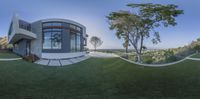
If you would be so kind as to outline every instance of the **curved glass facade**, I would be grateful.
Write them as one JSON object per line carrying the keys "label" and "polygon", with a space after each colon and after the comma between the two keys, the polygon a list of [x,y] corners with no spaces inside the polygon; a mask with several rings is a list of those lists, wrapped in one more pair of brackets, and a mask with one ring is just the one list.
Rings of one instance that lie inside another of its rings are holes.
{"label": "curved glass facade", "polygon": [[60,50],[62,53],[62,51],[73,52],[78,52],[82,51],[82,44],[81,42],[83,41],[82,32],[82,28],[79,28],[81,27],[69,23],[61,22],[46,22],[42,24],[43,36],[43,50],[47,51]]}

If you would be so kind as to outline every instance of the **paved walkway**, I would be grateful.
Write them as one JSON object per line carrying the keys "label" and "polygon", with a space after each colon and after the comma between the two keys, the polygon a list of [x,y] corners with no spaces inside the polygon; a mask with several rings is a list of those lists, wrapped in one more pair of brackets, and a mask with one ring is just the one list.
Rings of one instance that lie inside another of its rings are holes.
{"label": "paved walkway", "polygon": [[87,56],[75,57],[77,58],[63,59],[41,59],[35,62],[37,64],[51,66],[63,66],[72,64],[80,62],[89,58],[89,56],[85,55]]}
{"label": "paved walkway", "polygon": [[99,58],[109,58],[120,57],[114,54],[109,53],[97,52],[91,52],[90,51],[89,56]]}
{"label": "paved walkway", "polygon": [[23,58],[0,58],[0,61],[12,61],[17,60],[21,60]]}
{"label": "paved walkway", "polygon": [[191,60],[200,61],[200,58],[195,58],[187,57],[187,59]]}

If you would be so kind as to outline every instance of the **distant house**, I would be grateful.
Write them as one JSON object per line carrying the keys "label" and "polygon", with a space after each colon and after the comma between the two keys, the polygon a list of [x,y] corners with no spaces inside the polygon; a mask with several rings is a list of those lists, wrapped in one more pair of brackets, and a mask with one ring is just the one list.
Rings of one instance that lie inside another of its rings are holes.
{"label": "distant house", "polygon": [[4,37],[0,37],[0,49],[7,49],[9,47],[8,42],[8,40],[6,36]]}
{"label": "distant house", "polygon": [[23,20],[18,18],[20,17],[14,15],[10,25],[10,28],[8,34],[8,40],[10,44],[13,44],[13,52],[14,52],[22,56],[26,56],[32,54],[36,55],[40,58],[55,59],[70,58],[82,56],[86,54],[84,50],[84,46],[86,46],[87,35],[86,32],[86,27],[81,24],[71,20],[65,19],[54,18],[52,19],[45,19],[36,21],[31,23]]}

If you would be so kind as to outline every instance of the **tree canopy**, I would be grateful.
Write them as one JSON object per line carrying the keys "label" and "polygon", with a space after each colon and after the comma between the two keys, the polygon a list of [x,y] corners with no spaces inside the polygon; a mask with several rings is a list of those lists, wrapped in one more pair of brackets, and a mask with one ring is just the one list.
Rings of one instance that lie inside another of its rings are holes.
{"label": "tree canopy", "polygon": [[130,43],[134,48],[137,54],[138,58],[138,62],[141,62],[141,57],[143,46],[144,39],[148,38],[152,35],[149,34],[153,33],[152,36],[153,34],[152,40],[153,44],[157,44],[160,40],[161,42],[159,32],[155,29],[161,26],[167,27],[170,26],[175,26],[177,23],[175,19],[178,15],[183,14],[183,10],[179,10],[177,5],[169,4],[170,5],[165,5],[148,3],[146,4],[128,4],[127,6],[132,8],[132,10],[130,11],[121,10],[117,12],[111,12],[107,17],[109,21],[110,29],[112,30],[116,30],[116,35],[119,39],[121,38],[125,38],[124,40],[128,39]]}
{"label": "tree canopy", "polygon": [[91,36],[90,42],[93,46],[95,51],[96,51],[96,48],[102,45],[103,41],[98,37],[97,36],[93,36],[92,38]]}

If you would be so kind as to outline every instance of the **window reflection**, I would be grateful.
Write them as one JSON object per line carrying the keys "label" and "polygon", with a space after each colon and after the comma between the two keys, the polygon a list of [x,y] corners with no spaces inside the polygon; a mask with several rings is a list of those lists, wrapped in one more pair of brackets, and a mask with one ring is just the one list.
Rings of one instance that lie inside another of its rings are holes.
{"label": "window reflection", "polygon": [[76,45],[77,51],[80,51],[81,50],[80,47],[81,42],[79,41],[81,41],[80,38],[81,40],[80,33],[75,34],[77,35],[76,38],[76,43],[77,41]]}
{"label": "window reflection", "polygon": [[70,26],[70,28],[75,30],[76,28],[76,26],[71,24],[70,24],[69,28]]}
{"label": "window reflection", "polygon": [[[81,40],[82,36],[81,34],[82,28],[77,26],[73,24],[68,23],[56,22],[45,22],[47,23],[43,23],[43,49],[62,49],[62,31],[69,30],[70,38],[68,41],[65,42],[70,42],[70,51],[73,52],[80,52],[81,50]],[[63,33],[65,33],[64,31]]]}
{"label": "window reflection", "polygon": [[43,44],[43,49],[61,49],[62,41],[61,43],[62,37],[61,39],[62,29],[58,28],[51,27],[49,28],[44,28],[44,27],[49,26],[60,26],[63,24],[59,23],[44,23],[43,25],[43,34],[44,32],[43,37],[43,41],[44,39]]}
{"label": "window reflection", "polygon": [[43,49],[51,49],[51,32],[46,32],[45,31],[44,36]]}
{"label": "window reflection", "polygon": [[54,26],[62,26],[62,23],[58,22],[45,22],[47,23],[43,23],[43,27]]}
{"label": "window reflection", "polygon": [[76,41],[75,37],[75,33],[71,33],[70,38],[70,43],[71,47],[69,48],[71,48],[71,52],[75,52],[76,50],[76,45],[75,47],[76,42],[75,39]]}
{"label": "window reflection", "polygon": [[43,27],[51,26],[51,23],[43,23]]}
{"label": "window reflection", "polygon": [[31,24],[22,20],[19,20],[19,28],[27,30],[27,31],[31,31]]}
{"label": "window reflection", "polygon": [[61,26],[63,24],[59,23],[52,23],[52,26]]}
{"label": "window reflection", "polygon": [[80,33],[72,32],[70,34],[70,40],[71,44],[70,42],[71,50],[71,52],[80,52],[81,50],[81,34]]}
{"label": "window reflection", "polygon": [[52,49],[61,49],[61,32],[52,32],[51,43],[52,41]]}

